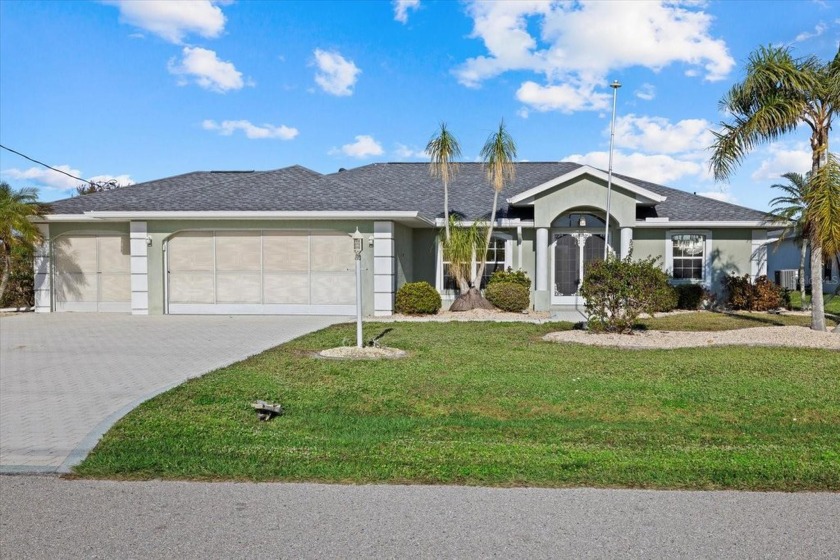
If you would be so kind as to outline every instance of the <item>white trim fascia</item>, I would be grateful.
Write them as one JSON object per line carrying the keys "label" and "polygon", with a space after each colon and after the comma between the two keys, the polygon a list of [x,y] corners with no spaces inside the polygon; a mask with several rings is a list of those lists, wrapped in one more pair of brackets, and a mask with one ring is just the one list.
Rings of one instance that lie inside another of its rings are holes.
{"label": "white trim fascia", "polygon": [[245,220],[273,219],[292,220],[332,220],[341,219],[386,220],[399,221],[424,225],[435,225],[434,221],[421,216],[415,211],[393,211],[379,212],[357,211],[192,211],[89,211],[82,214],[46,214],[42,218],[31,220],[36,223],[55,222],[86,222],[152,220],[204,220],[208,219]]}
{"label": "white trim fascia", "polygon": [[[524,203],[529,204],[533,203],[532,198],[544,191],[554,187],[561,183],[567,182],[586,174],[590,175],[601,180],[609,182],[609,177],[607,173],[586,165],[584,165],[575,170],[550,180],[546,182],[507,199],[507,202],[512,205]],[[612,185],[622,188],[651,201],[657,203],[665,201],[667,197],[655,193],[613,175],[612,180]]]}
{"label": "white trim fascia", "polygon": [[[535,224],[534,220],[528,220],[500,218],[495,221],[494,227],[510,228],[515,227],[533,228]],[[489,220],[463,220],[455,222],[460,226],[469,227],[477,223],[478,225],[486,226],[489,222]],[[445,223],[443,218],[436,218],[434,225],[438,227],[444,227]]]}
{"label": "white trim fascia", "polygon": [[664,229],[687,228],[742,228],[765,229],[771,229],[778,228],[778,225],[762,221],[680,221],[658,222],[646,222],[638,221],[631,227],[638,228],[651,228]]}

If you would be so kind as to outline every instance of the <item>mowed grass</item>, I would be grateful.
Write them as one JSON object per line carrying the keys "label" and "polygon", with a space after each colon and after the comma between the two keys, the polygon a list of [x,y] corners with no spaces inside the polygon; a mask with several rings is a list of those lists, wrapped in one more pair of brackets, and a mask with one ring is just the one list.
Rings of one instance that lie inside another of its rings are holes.
{"label": "mowed grass", "polygon": [[[304,337],[185,384],[147,402],[121,420],[76,470],[80,476],[146,479],[317,481],[343,483],[412,483],[558,487],[569,486],[777,490],[840,490],[840,351],[750,347],[634,351],[542,342],[541,336],[571,324],[455,323],[366,323],[366,339],[386,330],[382,343],[409,351],[409,358],[390,361],[347,361],[314,358],[313,353],[354,340],[354,325],[339,325]],[[257,399],[281,402],[288,413],[269,422],[259,422],[249,403]],[[700,323],[727,317],[701,313]]]}
{"label": "mowed grass", "polygon": [[[824,309],[825,313],[840,316],[840,295],[828,293],[824,294]],[[790,293],[791,299],[791,307],[798,310],[802,308],[802,302],[799,292],[794,291]],[[806,295],[806,303],[810,303],[811,299],[811,296]]]}

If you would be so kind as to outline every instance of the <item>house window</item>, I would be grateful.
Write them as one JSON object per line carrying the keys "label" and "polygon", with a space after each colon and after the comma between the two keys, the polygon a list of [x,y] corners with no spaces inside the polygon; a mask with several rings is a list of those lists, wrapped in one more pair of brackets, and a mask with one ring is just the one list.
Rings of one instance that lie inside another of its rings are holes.
{"label": "house window", "polygon": [[505,240],[498,238],[492,239],[488,250],[486,254],[486,264],[480,287],[482,289],[484,289],[493,273],[498,270],[505,270]]}
{"label": "house window", "polygon": [[690,280],[701,281],[705,280],[706,246],[706,236],[699,234],[677,234],[671,236],[672,248],[672,275],[675,280]]}
{"label": "house window", "polygon": [[824,258],[824,275],[823,273],[824,282],[833,282],[833,273],[832,275],[833,269],[833,259],[829,258]]}
{"label": "house window", "polygon": [[[486,256],[486,265],[479,287],[484,290],[489,279],[496,270],[503,270],[512,266],[510,244],[512,244],[512,239],[504,233],[497,233],[492,237]],[[452,266],[440,244],[439,253],[438,288],[442,292],[457,292],[459,287],[451,270]],[[474,253],[469,269],[468,275],[471,279],[478,271],[479,263]]]}

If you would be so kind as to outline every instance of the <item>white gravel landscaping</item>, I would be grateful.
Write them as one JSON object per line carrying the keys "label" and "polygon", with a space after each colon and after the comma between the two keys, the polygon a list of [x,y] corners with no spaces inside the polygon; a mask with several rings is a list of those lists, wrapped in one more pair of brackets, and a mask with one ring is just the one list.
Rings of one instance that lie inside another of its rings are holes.
{"label": "white gravel landscaping", "polygon": [[598,334],[580,330],[555,332],[544,335],[543,340],[554,342],[570,342],[591,345],[627,348],[689,348],[734,345],[761,346],[778,346],[840,350],[840,334],[835,333],[814,331],[806,327],[794,326],[772,326],[710,332],[706,331],[636,331],[633,335],[609,334]]}

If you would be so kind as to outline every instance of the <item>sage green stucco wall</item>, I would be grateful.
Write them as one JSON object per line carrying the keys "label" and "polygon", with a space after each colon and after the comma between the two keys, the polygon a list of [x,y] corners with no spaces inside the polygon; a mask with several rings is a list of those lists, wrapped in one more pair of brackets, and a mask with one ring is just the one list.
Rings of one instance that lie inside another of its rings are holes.
{"label": "sage green stucco wall", "polygon": [[164,267],[163,242],[174,234],[182,231],[246,230],[327,231],[335,231],[352,234],[357,227],[365,237],[364,249],[362,255],[363,314],[373,315],[373,250],[368,246],[367,238],[373,234],[373,221],[332,221],[328,222],[315,220],[307,221],[237,220],[214,221],[182,220],[149,220],[147,224],[147,232],[153,243],[148,249],[148,280],[149,314],[159,315],[164,313]]}
{"label": "sage green stucco wall", "polygon": [[[605,183],[587,178],[576,178],[570,183],[564,183],[537,196],[534,201],[535,221],[535,227],[550,227],[552,221],[562,214],[574,209],[598,209],[605,213],[607,192]],[[635,224],[636,218],[636,206],[635,195],[613,185],[611,201],[611,217],[621,226],[631,226]]]}
{"label": "sage green stucco wall", "polygon": [[129,224],[126,222],[81,222],[77,223],[59,222],[49,222],[49,228],[50,238],[52,239],[64,234],[91,234],[114,233],[129,235]]}
{"label": "sage green stucco wall", "polygon": [[412,251],[413,263],[412,269],[413,275],[410,280],[414,282],[425,281],[435,287],[436,277],[436,250],[438,230],[429,228],[425,229],[415,229],[413,232],[413,247]]}
{"label": "sage green stucco wall", "polygon": [[644,229],[638,228],[633,231],[632,254],[634,259],[643,259],[649,257],[659,258],[661,266],[665,268],[665,230],[655,229]]}
{"label": "sage green stucco wall", "polygon": [[394,237],[395,248],[396,280],[395,290],[399,289],[404,283],[412,281],[413,275],[413,238],[414,230],[406,226],[395,224]]}
{"label": "sage green stucco wall", "polygon": [[683,231],[710,231],[712,239],[711,264],[712,272],[711,289],[718,293],[722,293],[721,278],[728,274],[744,275],[750,273],[751,269],[752,245],[752,229],[727,229],[719,228],[705,229],[701,227],[686,229],[669,228],[655,229],[641,228],[634,230],[633,247],[633,256],[637,259],[649,257],[659,257],[662,268],[666,268],[666,237],[669,233],[677,233]]}

